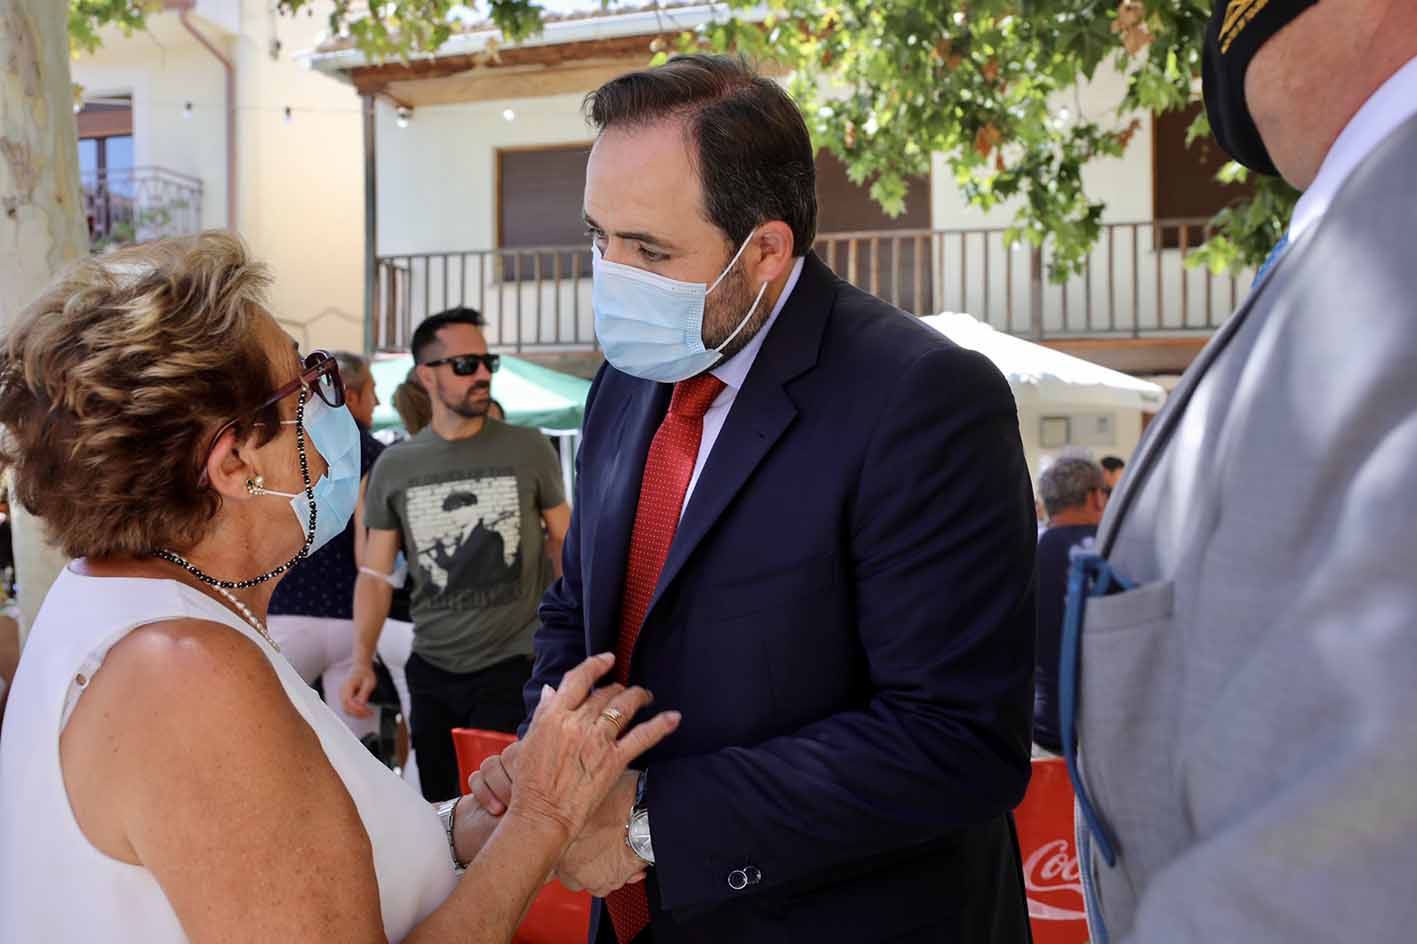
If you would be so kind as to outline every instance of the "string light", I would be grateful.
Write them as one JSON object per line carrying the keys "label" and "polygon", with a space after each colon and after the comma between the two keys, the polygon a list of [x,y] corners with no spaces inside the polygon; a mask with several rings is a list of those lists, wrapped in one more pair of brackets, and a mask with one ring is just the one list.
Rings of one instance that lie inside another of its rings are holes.
{"label": "string light", "polygon": [[399,106],[396,110],[396,123],[399,128],[407,128],[411,120],[413,110],[405,106]]}
{"label": "string light", "polygon": [[185,119],[191,119],[193,112],[193,103],[189,101],[184,104],[182,116]]}
{"label": "string light", "polygon": [[516,113],[512,108],[507,108],[502,112],[502,116],[508,123],[516,119]]}
{"label": "string light", "polygon": [[289,106],[284,107],[284,121],[288,124],[293,121],[293,109]]}

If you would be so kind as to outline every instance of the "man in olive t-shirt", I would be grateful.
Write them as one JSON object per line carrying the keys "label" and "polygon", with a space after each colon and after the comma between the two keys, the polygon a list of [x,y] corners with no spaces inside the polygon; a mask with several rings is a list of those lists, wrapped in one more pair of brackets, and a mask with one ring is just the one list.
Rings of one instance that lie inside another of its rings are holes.
{"label": "man in olive t-shirt", "polygon": [[445,800],[462,792],[450,732],[456,726],[513,732],[525,713],[521,692],[529,677],[538,603],[552,579],[570,516],[562,489],[559,463],[548,441],[538,432],[487,419],[494,356],[489,357],[476,311],[456,309],[426,319],[414,334],[413,355],[433,406],[432,424],[410,440],[387,448],[371,471],[364,505],[369,537],[355,593],[354,670],[343,694],[350,714],[366,711],[373,676],[369,666],[393,589],[382,576],[392,572],[397,551],[405,551],[412,583],[413,646],[407,669],[411,706],[410,725],[424,796],[431,801]]}

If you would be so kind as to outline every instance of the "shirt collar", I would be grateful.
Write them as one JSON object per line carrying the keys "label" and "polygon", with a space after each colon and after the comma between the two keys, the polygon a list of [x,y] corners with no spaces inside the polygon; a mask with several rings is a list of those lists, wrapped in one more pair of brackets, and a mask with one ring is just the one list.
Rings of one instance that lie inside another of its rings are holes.
{"label": "shirt collar", "polygon": [[1417,58],[1414,58],[1390,77],[1365,103],[1343,129],[1326,156],[1315,179],[1298,201],[1290,221],[1288,234],[1291,244],[1323,215],[1346,180],[1357,167],[1391,133],[1417,112]]}
{"label": "shirt collar", "polygon": [[711,374],[736,391],[740,389],[745,381],[757,356],[771,329],[794,289],[802,272],[806,256],[796,259],[788,280],[767,321],[743,349],[711,371]]}

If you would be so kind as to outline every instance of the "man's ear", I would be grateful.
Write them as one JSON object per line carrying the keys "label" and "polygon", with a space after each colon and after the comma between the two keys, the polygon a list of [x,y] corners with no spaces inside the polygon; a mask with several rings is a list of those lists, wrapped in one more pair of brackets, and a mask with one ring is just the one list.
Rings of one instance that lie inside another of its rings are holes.
{"label": "man's ear", "polygon": [[794,259],[794,240],[791,228],[783,221],[772,221],[759,226],[753,235],[749,249],[744,252],[749,255],[750,269],[748,282],[755,288],[765,282],[772,282],[791,269]]}
{"label": "man's ear", "polygon": [[435,383],[435,368],[420,365],[415,368],[416,374],[425,391],[431,393],[433,391]]}
{"label": "man's ear", "polygon": [[250,450],[249,445],[238,442],[235,428],[229,428],[223,432],[212,448],[205,467],[209,483],[225,500],[243,500],[251,497],[247,485],[247,481],[254,481],[258,474],[249,460]]}

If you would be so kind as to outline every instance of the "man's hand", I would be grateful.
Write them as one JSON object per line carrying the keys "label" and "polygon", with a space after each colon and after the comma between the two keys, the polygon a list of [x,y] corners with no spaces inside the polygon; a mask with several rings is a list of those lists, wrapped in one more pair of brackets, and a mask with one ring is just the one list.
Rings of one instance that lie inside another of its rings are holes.
{"label": "man's hand", "polygon": [[643,880],[647,864],[630,849],[626,842],[626,829],[632,810],[636,793],[638,772],[628,769],[567,850],[557,868],[556,877],[571,891],[585,890],[597,897],[603,897],[625,885]]}
{"label": "man's hand", "polygon": [[468,784],[471,795],[482,809],[496,817],[503,815],[511,801],[512,791],[512,779],[510,771],[514,767],[522,742],[517,740],[503,750],[501,754],[491,756],[485,759],[478,770],[470,776]]}
{"label": "man's hand", "polygon": [[350,715],[359,718],[367,718],[373,715],[367,701],[378,683],[371,663],[356,662],[342,687],[341,698],[344,709]]}
{"label": "man's hand", "polygon": [[[587,890],[597,897],[603,897],[616,889],[644,879],[646,864],[626,845],[625,834],[636,792],[638,773],[629,769],[622,777],[581,833],[571,844],[557,868],[556,877],[571,891]],[[489,757],[469,779],[471,795],[482,809],[494,816],[502,816],[510,802],[517,755],[522,742],[515,742],[500,755]]]}

